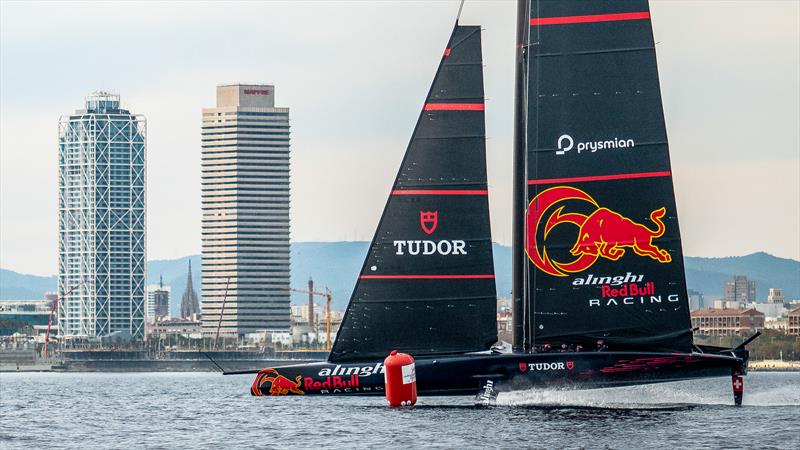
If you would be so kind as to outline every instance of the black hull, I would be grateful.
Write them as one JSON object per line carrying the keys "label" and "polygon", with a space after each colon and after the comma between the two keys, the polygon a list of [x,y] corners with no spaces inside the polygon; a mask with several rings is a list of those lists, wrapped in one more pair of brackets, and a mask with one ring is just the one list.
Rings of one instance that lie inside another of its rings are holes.
{"label": "black hull", "polygon": [[[699,378],[730,376],[735,373],[744,374],[747,357],[746,351],[726,352],[722,354],[697,353],[609,352],[575,352],[484,354],[416,358],[417,393],[421,396],[452,395],[474,395],[479,393],[489,380],[495,392],[504,392],[537,388],[587,389],[678,381]],[[323,362],[264,369],[256,376],[251,391],[252,395],[384,395],[383,361],[365,361],[360,363],[335,364]]]}

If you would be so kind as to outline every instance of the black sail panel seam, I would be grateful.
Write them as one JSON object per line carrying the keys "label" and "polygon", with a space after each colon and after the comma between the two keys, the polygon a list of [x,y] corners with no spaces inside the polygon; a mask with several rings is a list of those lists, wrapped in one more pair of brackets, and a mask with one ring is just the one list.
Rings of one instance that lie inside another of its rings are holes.
{"label": "black sail panel seam", "polygon": [[484,137],[482,136],[469,136],[466,135],[462,136],[453,136],[431,137],[418,137],[414,139],[416,140],[431,140],[454,139],[484,139]]}
{"label": "black sail panel seam", "polygon": [[476,63],[470,62],[463,62],[459,63],[448,63],[442,66],[445,67],[450,67],[469,66],[483,66],[483,64],[479,62],[474,62]]}
{"label": "black sail panel seam", "polygon": [[[465,36],[460,40],[452,45],[447,46],[452,50],[455,49],[460,46],[463,42],[467,41],[472,36],[480,31],[480,27],[474,27],[477,28]],[[456,25],[456,29],[457,28],[461,25]]]}
{"label": "black sail panel seam", "polygon": [[568,56],[580,56],[600,54],[619,54],[635,52],[653,52],[656,48],[647,46],[645,47],[632,47],[612,49],[586,51],[564,52],[539,53],[534,56],[537,58]]}

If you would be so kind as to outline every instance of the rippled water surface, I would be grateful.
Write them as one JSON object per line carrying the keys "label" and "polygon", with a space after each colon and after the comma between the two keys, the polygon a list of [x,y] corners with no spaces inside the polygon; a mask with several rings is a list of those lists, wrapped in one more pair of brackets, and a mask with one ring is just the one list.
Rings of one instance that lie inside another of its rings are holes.
{"label": "rippled water surface", "polygon": [[661,448],[666,447],[705,448],[800,448],[800,372],[788,373],[750,373],[743,408],[733,408],[729,379],[715,379],[657,385],[584,391],[532,391],[501,395],[495,407],[475,407],[469,397],[422,398],[413,410],[393,410],[386,407],[382,397],[311,397],[255,398],[248,394],[251,377],[198,373],[61,374],[57,373],[0,374],[0,448],[219,448],[308,448],[312,447],[351,448],[396,446],[458,448],[494,447],[513,448]]}

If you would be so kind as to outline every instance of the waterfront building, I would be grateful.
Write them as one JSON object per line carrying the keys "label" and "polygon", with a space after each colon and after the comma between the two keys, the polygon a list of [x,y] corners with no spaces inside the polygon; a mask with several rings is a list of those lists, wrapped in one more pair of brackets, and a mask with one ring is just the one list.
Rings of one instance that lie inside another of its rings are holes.
{"label": "waterfront building", "polygon": [[[310,305],[305,303],[303,304],[295,305],[291,305],[291,313],[293,324],[309,324],[313,323],[309,319],[310,314],[309,313]],[[321,312],[320,314],[314,315],[313,322],[314,327],[320,326],[325,327],[325,306],[318,304],[314,304],[313,309]]]}
{"label": "waterfront building", "polygon": [[150,285],[147,289],[147,298],[146,315],[148,323],[152,323],[156,321],[166,319],[170,317],[169,309],[171,289],[168,285],[166,288],[163,284],[163,279],[160,279],[159,285]]}
{"label": "waterfront building", "polygon": [[191,259],[188,266],[188,272],[185,291],[182,296],[181,303],[181,318],[186,319],[191,319],[193,320],[200,315],[200,309],[197,295],[194,289],[191,264]]}
{"label": "waterfront building", "polygon": [[736,301],[718,300],[713,301],[713,309],[734,309],[743,308],[744,304],[740,302]]}
{"label": "waterfront building", "polygon": [[772,318],[767,316],[765,319],[765,324],[764,328],[770,330],[775,330],[782,333],[787,333],[788,320],[784,318]]}
{"label": "waterfront building", "polygon": [[753,308],[764,314],[766,318],[770,318],[774,319],[782,317],[786,314],[787,311],[783,303],[758,303],[754,302],[747,305],[751,308]]}
{"label": "waterfront building", "polygon": [[772,304],[778,304],[785,305],[785,299],[784,294],[782,289],[778,288],[769,288],[769,291],[767,299],[767,303]]}
{"label": "waterfront building", "polygon": [[787,314],[787,332],[789,335],[800,336],[800,306]]}
{"label": "waterfront building", "polygon": [[505,309],[497,312],[497,324],[498,340],[502,342],[513,342],[513,316],[511,310]]}
{"label": "waterfront building", "polygon": [[765,318],[764,314],[752,308],[718,309],[713,308],[711,309],[703,309],[691,312],[691,320],[693,328],[698,328],[698,333],[713,336],[730,336],[734,335],[747,336],[751,335],[763,329],[765,324]]}
{"label": "waterfront building", "polygon": [[101,337],[117,332],[127,332],[134,340],[142,340],[144,333],[145,309],[145,239],[145,167],[146,123],[145,118],[120,107],[120,96],[104,92],[94,92],[86,98],[85,108],[60,118],[59,125],[59,249],[58,294],[62,297],[58,307],[60,332],[67,338]]}
{"label": "waterfront building", "polygon": [[54,292],[45,292],[44,297],[45,300],[51,303],[54,302],[58,301],[58,294]]}
{"label": "waterfront building", "polygon": [[177,336],[194,339],[199,339],[202,337],[201,328],[201,322],[196,320],[176,319],[168,319],[166,320],[158,321],[148,326],[148,335],[152,338],[169,339],[167,338]]}
{"label": "waterfront building", "polygon": [[[54,293],[46,293],[44,300],[6,300],[0,301],[0,339],[7,337],[13,336],[18,333],[23,335],[25,338],[33,336],[43,335],[46,331],[53,299]],[[52,323],[52,330],[53,335],[57,332],[57,323]]]}
{"label": "waterfront building", "polygon": [[52,300],[48,299],[46,295],[44,300],[24,299],[12,299],[0,301],[0,311],[37,312],[47,312],[49,316]]}
{"label": "waterfront building", "polygon": [[703,294],[701,292],[690,289],[688,289],[689,307],[690,311],[701,309],[705,307],[705,303]]}
{"label": "waterfront building", "polygon": [[751,302],[756,302],[756,282],[753,280],[748,280],[746,276],[737,275],[727,281],[726,281],[724,289],[725,295],[724,300],[731,302],[738,302],[741,304],[747,304]]}
{"label": "waterfront building", "polygon": [[203,109],[202,130],[202,248],[203,333],[215,334],[219,324],[222,335],[242,336],[247,333],[262,331],[284,331],[290,329],[289,276],[289,168],[290,154],[289,108],[275,107],[275,91],[272,85],[233,84],[217,86],[216,107]]}
{"label": "waterfront building", "polygon": [[4,305],[0,307],[0,336],[9,336],[16,332],[20,332],[22,328],[37,326],[46,326],[49,319],[49,310],[42,308],[28,308],[24,306],[16,308]]}

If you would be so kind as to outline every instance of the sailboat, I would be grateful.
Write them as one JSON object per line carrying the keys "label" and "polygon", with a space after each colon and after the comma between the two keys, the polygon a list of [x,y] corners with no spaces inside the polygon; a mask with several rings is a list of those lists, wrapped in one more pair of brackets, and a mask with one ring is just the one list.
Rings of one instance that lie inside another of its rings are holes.
{"label": "sailboat", "polygon": [[252,395],[367,395],[384,393],[384,359],[394,348],[415,357],[418,395],[472,395],[489,402],[500,392],[545,387],[598,388],[730,376],[736,405],[741,403],[748,356],[745,343],[733,349],[704,346],[693,343],[681,245],[649,9],[646,0],[522,0],[518,8],[513,217],[513,344],[509,353],[497,349],[496,292],[489,216],[481,28],[455,24],[431,85],[327,361],[261,369],[250,387]]}

